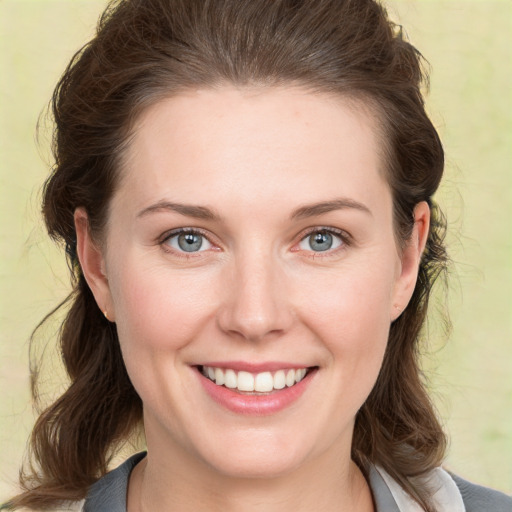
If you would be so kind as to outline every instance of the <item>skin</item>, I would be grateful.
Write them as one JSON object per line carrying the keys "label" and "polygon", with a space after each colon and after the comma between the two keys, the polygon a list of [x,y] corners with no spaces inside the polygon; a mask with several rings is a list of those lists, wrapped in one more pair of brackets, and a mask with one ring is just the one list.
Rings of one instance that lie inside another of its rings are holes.
{"label": "skin", "polygon": [[[128,496],[128,511],[148,510],[341,511],[371,511],[373,505],[368,485],[349,457],[355,415],[371,391],[381,366],[390,325],[411,298],[429,226],[429,210],[425,202],[416,206],[413,234],[403,250],[398,247],[393,230],[391,193],[385,176],[376,119],[363,107],[344,98],[292,88],[225,88],[185,92],[155,104],[141,116],[125,160],[120,186],[113,197],[103,244],[95,243],[89,232],[86,211],[78,208],[75,215],[80,263],[98,304],[117,325],[122,352],[130,378],[143,401],[148,457],[132,472]],[[196,366],[210,361],[288,362],[292,365],[318,368],[300,399],[274,414],[250,416],[234,413],[214,402],[203,389]],[[175,239],[164,239],[171,230],[192,227],[206,235],[205,251],[181,253]],[[311,230],[334,229],[332,250],[314,251],[308,239]],[[202,219],[188,211],[154,207],[164,202],[207,207],[216,217]],[[304,206],[327,203],[323,208],[304,210]]]}

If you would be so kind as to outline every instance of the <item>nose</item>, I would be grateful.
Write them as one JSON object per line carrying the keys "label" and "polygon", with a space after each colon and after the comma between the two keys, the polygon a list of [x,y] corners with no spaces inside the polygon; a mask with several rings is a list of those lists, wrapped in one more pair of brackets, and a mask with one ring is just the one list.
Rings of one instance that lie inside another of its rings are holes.
{"label": "nose", "polygon": [[281,266],[268,256],[260,256],[252,255],[238,261],[230,271],[223,294],[223,302],[218,311],[218,324],[221,330],[230,335],[250,341],[257,341],[281,335],[289,329],[293,322],[294,314],[286,284],[285,274]]}

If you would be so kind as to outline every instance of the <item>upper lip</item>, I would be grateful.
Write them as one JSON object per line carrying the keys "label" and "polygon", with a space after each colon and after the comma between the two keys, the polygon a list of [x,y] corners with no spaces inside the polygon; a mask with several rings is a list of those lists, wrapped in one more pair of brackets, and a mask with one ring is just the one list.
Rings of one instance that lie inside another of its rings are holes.
{"label": "upper lip", "polygon": [[237,371],[245,371],[251,373],[259,373],[269,371],[271,372],[280,370],[309,368],[312,366],[301,363],[283,362],[274,361],[255,363],[257,362],[236,361],[211,361],[209,362],[204,362],[196,366],[205,366],[224,369],[231,369]]}

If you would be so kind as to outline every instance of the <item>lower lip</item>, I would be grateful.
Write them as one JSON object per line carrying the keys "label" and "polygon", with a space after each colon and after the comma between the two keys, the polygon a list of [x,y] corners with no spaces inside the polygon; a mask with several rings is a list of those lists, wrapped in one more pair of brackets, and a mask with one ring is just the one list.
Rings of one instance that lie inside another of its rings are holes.
{"label": "lower lip", "polygon": [[202,385],[206,392],[216,403],[237,414],[254,415],[267,415],[274,414],[286,408],[301,397],[308,387],[316,373],[316,369],[311,369],[301,381],[293,386],[284,388],[281,390],[275,390],[268,394],[255,395],[249,394],[243,394],[224,386],[218,385],[197,371],[199,377]]}

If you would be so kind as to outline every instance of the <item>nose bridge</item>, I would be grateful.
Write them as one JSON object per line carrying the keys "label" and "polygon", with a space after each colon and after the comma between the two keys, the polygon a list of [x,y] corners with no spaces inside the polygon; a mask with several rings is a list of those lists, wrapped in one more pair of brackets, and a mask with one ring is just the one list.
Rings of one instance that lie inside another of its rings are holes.
{"label": "nose bridge", "polygon": [[235,258],[230,278],[226,283],[225,298],[224,303],[219,314],[220,326],[226,332],[235,333],[246,339],[255,341],[261,339],[270,334],[282,333],[288,329],[293,316],[289,301],[285,291],[285,280],[283,270],[278,258],[272,254],[271,248],[252,249],[248,248],[242,252]]}

